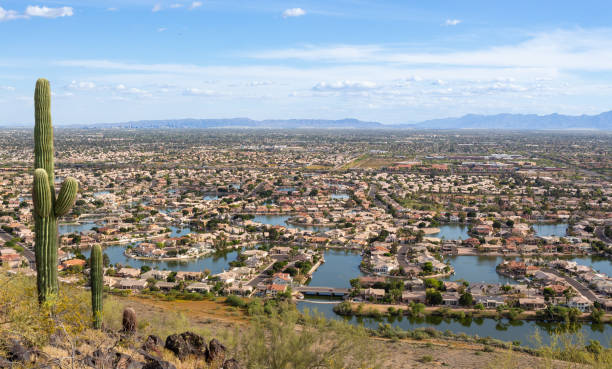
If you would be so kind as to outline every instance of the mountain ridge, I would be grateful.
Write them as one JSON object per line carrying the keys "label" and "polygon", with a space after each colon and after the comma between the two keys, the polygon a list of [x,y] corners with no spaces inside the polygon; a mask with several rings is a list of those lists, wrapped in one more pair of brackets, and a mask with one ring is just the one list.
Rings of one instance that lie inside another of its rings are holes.
{"label": "mountain ridge", "polygon": [[[59,128],[98,129],[116,129],[120,128],[131,129],[416,129],[449,130],[475,129],[484,130],[585,130],[612,131],[612,110],[595,115],[585,115],[573,116],[554,113],[547,115],[525,114],[513,114],[505,113],[493,115],[468,114],[461,117],[455,117],[435,119],[414,123],[385,124],[373,121],[364,121],[353,118],[348,118],[335,120],[327,119],[277,119],[255,120],[244,117],[235,118],[203,119],[192,118],[174,119],[144,120],[110,123],[58,125]],[[19,126],[5,126],[2,128],[15,128]]]}

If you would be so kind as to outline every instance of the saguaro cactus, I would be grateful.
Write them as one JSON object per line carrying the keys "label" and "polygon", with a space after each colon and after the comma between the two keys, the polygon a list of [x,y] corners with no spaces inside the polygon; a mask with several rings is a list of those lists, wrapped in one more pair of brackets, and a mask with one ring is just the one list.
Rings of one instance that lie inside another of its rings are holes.
{"label": "saguaro cactus", "polygon": [[102,295],[103,283],[102,250],[100,245],[95,245],[92,249],[91,253],[90,264],[91,293],[92,299],[93,325],[95,329],[101,328],[102,320],[102,309],[103,299]]}
{"label": "saguaro cactus", "polygon": [[57,293],[58,288],[57,271],[58,264],[57,259],[58,235],[57,219],[68,212],[74,204],[78,188],[78,182],[73,178],[66,178],[57,196],[55,192],[53,129],[51,121],[50,104],[51,95],[49,82],[45,79],[39,79],[36,84],[34,100],[35,105],[34,152],[35,156],[34,169],[33,194],[35,229],[35,251],[37,271],[37,282],[39,303],[45,302],[53,294]]}

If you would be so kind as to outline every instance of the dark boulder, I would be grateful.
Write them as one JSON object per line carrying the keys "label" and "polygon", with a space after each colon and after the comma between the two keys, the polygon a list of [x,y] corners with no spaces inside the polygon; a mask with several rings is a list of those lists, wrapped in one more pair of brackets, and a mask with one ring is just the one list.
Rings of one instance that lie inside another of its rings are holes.
{"label": "dark boulder", "polygon": [[215,368],[221,366],[225,359],[226,347],[222,344],[216,339],[212,339],[209,344],[206,350],[206,362],[210,364]]}
{"label": "dark boulder", "polygon": [[148,337],[143,344],[142,348],[146,351],[153,351],[159,353],[161,348],[164,344],[162,339],[159,337],[155,335],[149,335]]}
{"label": "dark boulder", "polygon": [[191,332],[183,332],[185,333],[171,335],[166,338],[165,348],[171,351],[181,360],[183,360],[192,354],[197,357],[206,358],[207,345],[203,337]]}
{"label": "dark boulder", "polygon": [[144,369],[176,369],[175,365],[167,361],[165,361],[159,358],[142,351],[139,352],[145,357],[146,361],[145,365],[141,368]]}
{"label": "dark boulder", "polygon": [[237,360],[233,358],[228,360],[223,363],[222,369],[241,369],[241,368]]}
{"label": "dark boulder", "polygon": [[31,363],[35,361],[36,357],[36,353],[32,350],[17,340],[12,339],[9,343],[7,350],[7,359],[12,362]]}

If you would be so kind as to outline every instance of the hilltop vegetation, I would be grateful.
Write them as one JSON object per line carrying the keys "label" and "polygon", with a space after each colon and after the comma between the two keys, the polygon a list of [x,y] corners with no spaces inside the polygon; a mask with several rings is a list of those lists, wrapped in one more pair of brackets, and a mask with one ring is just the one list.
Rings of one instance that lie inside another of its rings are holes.
{"label": "hilltop vegetation", "polygon": [[[96,351],[113,353],[132,363],[149,362],[146,355],[151,355],[178,368],[214,368],[194,356],[182,361],[171,352],[160,347],[148,354],[140,348],[150,334],[161,337],[162,345],[168,335],[189,331],[201,336],[206,340],[218,339],[226,348],[225,358],[235,358],[242,368],[371,368],[426,367],[489,368],[515,368],[536,363],[538,368],[610,367],[612,354],[597,343],[589,342],[586,351],[580,343],[571,343],[559,337],[556,343],[535,352],[540,358],[482,343],[476,340],[451,339],[434,330],[406,332],[383,326],[374,332],[337,321],[329,321],[315,314],[300,314],[290,305],[274,302],[264,303],[257,299],[251,300],[212,301],[202,305],[211,310],[214,303],[224,306],[238,318],[228,324],[202,318],[194,308],[201,302],[190,302],[190,309],[182,311],[176,309],[180,302],[167,302],[155,305],[155,301],[135,300],[106,296],[102,330],[93,330],[89,292],[66,284],[61,286],[58,295],[41,306],[38,302],[35,281],[29,277],[1,274],[0,279],[0,336],[1,356],[11,360],[27,359],[13,363],[18,367],[38,367],[46,365],[59,368],[89,367]],[[126,305],[137,308],[138,321],[135,334],[122,333],[121,312]],[[25,353],[14,352],[16,346],[22,348]],[[151,306],[163,307],[153,312]],[[4,359],[0,359],[0,364],[9,365]]]}

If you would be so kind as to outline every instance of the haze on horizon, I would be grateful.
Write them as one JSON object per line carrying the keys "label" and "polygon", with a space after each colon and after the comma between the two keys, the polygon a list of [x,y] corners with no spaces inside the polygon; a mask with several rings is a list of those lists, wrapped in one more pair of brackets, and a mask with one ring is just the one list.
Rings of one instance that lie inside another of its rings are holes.
{"label": "haze on horizon", "polygon": [[523,113],[581,115],[612,110],[612,28],[609,24],[609,3],[605,1],[517,1],[502,3],[479,1],[410,3],[403,1],[366,2],[355,0],[252,1],[120,0],[61,0],[21,1],[0,1],[0,40],[4,48],[0,60],[0,125],[27,124],[33,122],[31,97],[36,79],[43,76],[52,82],[54,120],[58,125],[154,119],[248,117],[254,119],[288,119],[293,118],[340,119],[348,117],[385,123],[404,123],[469,114]]}

